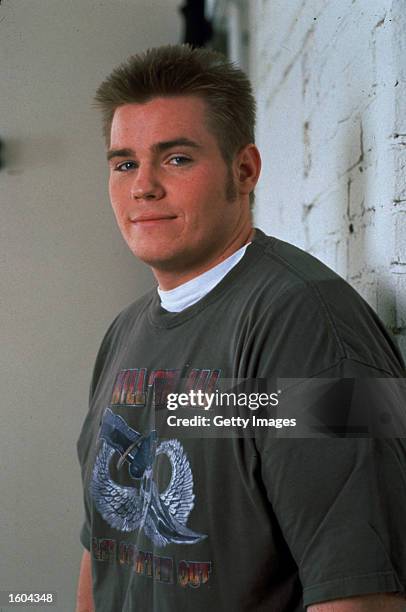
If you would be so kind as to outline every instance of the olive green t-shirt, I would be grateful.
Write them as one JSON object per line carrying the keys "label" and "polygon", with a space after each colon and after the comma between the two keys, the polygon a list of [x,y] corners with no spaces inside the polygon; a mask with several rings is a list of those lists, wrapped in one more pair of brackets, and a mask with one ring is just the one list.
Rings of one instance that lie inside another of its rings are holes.
{"label": "olive green t-shirt", "polygon": [[[376,379],[377,384],[406,376],[401,356],[374,312],[345,281],[309,254],[258,231],[241,261],[201,300],[178,314],[163,311],[155,289],[119,313],[106,333],[97,356],[91,385],[89,410],[77,444],[84,486],[85,518],[80,541],[91,552],[95,611],[193,612],[299,612],[312,603],[355,595],[406,591],[406,440],[357,427],[349,419],[341,394],[330,385],[309,402],[306,397],[309,380],[323,385],[332,380]],[[284,406],[266,406],[257,411],[242,405],[227,408],[227,419],[239,415],[250,419],[250,427],[213,425],[214,415],[223,411],[190,406],[169,411],[168,395],[200,390],[213,395],[225,381],[267,381],[266,390],[276,393],[286,390]],[[401,431],[405,408],[397,398],[394,416],[386,405],[400,391],[391,387],[388,393],[369,393],[366,410],[384,428],[394,418]],[[211,418],[211,426],[168,426],[179,415]],[[254,414],[265,418],[261,426],[252,423]],[[277,425],[276,412],[282,413],[284,424]]]}

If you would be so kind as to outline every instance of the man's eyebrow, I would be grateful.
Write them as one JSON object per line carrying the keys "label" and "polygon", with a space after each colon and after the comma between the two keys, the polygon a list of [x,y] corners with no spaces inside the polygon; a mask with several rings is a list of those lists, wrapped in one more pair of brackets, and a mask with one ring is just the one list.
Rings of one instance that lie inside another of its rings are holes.
{"label": "man's eyebrow", "polygon": [[127,148],[122,148],[124,149],[112,149],[108,150],[107,155],[107,161],[110,161],[112,158],[117,157],[131,157],[135,156],[135,152],[131,149]]}
{"label": "man's eyebrow", "polygon": [[[189,139],[185,137],[180,137],[172,140],[159,142],[152,145],[151,150],[158,152],[162,152],[168,149],[178,146],[184,146],[194,148],[199,148],[202,146],[195,141]],[[107,160],[109,161],[115,157],[134,157],[136,154],[134,150],[129,148],[125,148],[121,149],[110,149],[107,153]]]}
{"label": "man's eyebrow", "polygon": [[195,148],[199,148],[202,146],[195,141],[189,139],[185,137],[180,137],[175,139],[167,141],[159,142],[150,147],[154,150],[161,152],[174,147],[179,146],[183,146]]}

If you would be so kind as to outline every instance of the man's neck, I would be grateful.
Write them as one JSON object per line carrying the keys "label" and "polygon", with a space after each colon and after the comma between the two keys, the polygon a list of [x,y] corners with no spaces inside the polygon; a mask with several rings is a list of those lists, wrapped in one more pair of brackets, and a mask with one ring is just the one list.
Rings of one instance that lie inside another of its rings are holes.
{"label": "man's neck", "polygon": [[185,283],[200,275],[219,264],[230,256],[244,245],[252,241],[255,231],[251,224],[250,226],[233,238],[233,239],[224,249],[200,265],[188,270],[171,271],[153,268],[152,271],[158,283],[160,289],[167,291],[175,288],[180,285]]}

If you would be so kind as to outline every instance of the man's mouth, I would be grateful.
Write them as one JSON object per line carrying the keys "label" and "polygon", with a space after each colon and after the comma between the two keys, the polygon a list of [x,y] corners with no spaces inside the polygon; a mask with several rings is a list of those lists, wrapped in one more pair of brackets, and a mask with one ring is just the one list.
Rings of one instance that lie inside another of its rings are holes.
{"label": "man's mouth", "polygon": [[140,215],[130,220],[133,224],[141,226],[151,226],[170,221],[176,219],[176,215],[154,214],[143,214],[145,215]]}

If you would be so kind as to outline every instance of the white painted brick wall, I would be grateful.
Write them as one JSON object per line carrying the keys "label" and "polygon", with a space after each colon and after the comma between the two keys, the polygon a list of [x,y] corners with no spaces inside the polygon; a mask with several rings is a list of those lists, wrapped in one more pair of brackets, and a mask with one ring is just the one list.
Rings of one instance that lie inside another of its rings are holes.
{"label": "white painted brick wall", "polygon": [[401,349],[406,354],[406,0],[253,0],[250,5],[251,37],[250,69],[258,100],[258,118],[257,141],[263,155],[264,169],[258,189],[255,218],[258,224],[270,233],[296,244],[314,254],[347,279],[369,302],[395,334]]}

